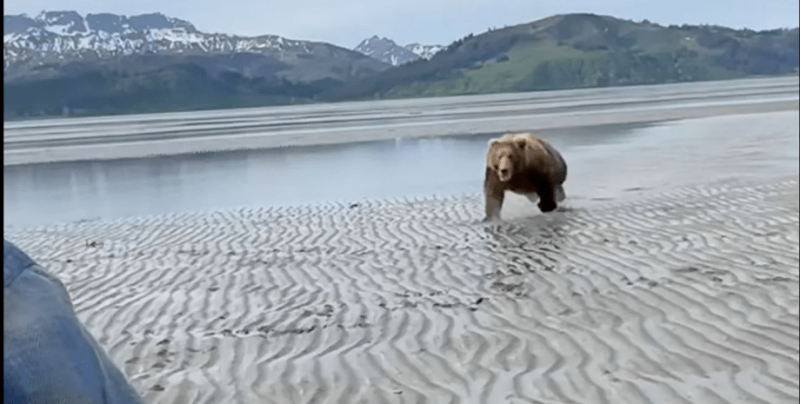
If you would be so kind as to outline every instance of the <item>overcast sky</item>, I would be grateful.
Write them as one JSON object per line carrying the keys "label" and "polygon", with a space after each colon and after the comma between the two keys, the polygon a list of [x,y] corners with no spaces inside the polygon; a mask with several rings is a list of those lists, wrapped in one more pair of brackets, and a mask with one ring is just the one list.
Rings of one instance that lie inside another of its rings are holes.
{"label": "overcast sky", "polygon": [[529,22],[555,14],[575,12],[589,12],[636,20],[648,19],[661,24],[715,24],[737,28],[766,29],[798,26],[798,0],[576,0],[346,0],[210,0],[178,1],[148,0],[130,1],[108,0],[4,0],[5,14],[27,14],[34,16],[43,10],[53,11],[74,10],[81,14],[105,12],[128,15],[157,12],[189,21],[202,31],[246,35],[274,34],[293,39],[316,40],[351,48],[363,39],[373,35],[389,37],[402,45],[413,42],[445,45],[470,33],[479,34],[488,28]]}

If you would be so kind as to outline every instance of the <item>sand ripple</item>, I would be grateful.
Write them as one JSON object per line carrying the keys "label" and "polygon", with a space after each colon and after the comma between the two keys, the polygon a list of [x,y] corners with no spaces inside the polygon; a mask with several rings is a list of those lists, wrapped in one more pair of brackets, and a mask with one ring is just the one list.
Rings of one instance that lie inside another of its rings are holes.
{"label": "sand ripple", "polygon": [[269,209],[243,209],[5,231],[7,237],[61,277],[73,297],[79,316],[151,403],[528,403],[796,403],[800,378],[798,354],[798,180],[794,179],[758,185],[728,182],[647,195],[636,200],[582,208],[578,205],[554,213],[487,225],[479,223],[482,210],[480,195]]}

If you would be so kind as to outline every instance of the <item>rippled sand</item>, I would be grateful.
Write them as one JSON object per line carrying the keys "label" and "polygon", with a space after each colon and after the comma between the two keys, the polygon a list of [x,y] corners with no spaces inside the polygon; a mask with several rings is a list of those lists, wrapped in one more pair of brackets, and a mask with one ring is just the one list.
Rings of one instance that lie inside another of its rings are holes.
{"label": "rippled sand", "polygon": [[5,235],[65,281],[80,317],[150,403],[538,403],[789,403],[798,401],[799,368],[798,353],[798,178],[792,177],[775,183],[719,182],[582,208],[568,205],[556,212],[482,225],[481,195],[273,209],[248,209],[66,225],[35,230],[7,230]]}

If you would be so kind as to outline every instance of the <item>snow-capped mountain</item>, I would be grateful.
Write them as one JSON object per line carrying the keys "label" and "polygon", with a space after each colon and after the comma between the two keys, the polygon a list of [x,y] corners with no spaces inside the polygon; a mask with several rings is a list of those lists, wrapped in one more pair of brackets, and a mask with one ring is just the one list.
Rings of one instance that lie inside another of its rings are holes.
{"label": "snow-capped mountain", "polygon": [[413,43],[405,46],[400,46],[392,40],[384,37],[372,36],[359,43],[354,49],[356,51],[386,63],[396,66],[411,62],[420,58],[429,59],[444,47],[437,45],[421,45],[417,43]]}
{"label": "snow-capped mountain", "polygon": [[26,70],[37,65],[75,61],[88,61],[108,59],[120,56],[143,54],[178,55],[209,55],[251,53],[270,56],[282,62],[296,64],[303,54],[327,58],[359,59],[353,51],[324,43],[288,39],[274,35],[251,37],[199,32],[190,22],[156,13],[128,17],[108,13],[81,15],[74,11],[46,11],[32,18],[26,15],[4,16],[4,74],[15,68]]}
{"label": "snow-capped mountain", "polygon": [[405,46],[406,49],[421,57],[421,58],[428,59],[432,58],[435,54],[444,49],[446,47],[439,45],[422,45],[418,43],[413,43]]}

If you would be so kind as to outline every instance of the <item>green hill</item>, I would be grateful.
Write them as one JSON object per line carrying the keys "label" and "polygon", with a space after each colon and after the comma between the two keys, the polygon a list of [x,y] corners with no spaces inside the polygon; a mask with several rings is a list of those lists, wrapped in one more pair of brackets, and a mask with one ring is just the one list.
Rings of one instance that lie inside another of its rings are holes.
{"label": "green hill", "polygon": [[776,75],[796,72],[798,67],[798,29],[765,31],[739,30],[713,26],[662,26],[645,21],[641,23],[590,14],[570,14],[555,16],[534,22],[491,31],[477,36],[470,35],[454,43],[427,61],[420,61],[386,70],[322,95],[324,99],[332,100],[437,96],[562,89],[725,79],[755,75]]}

